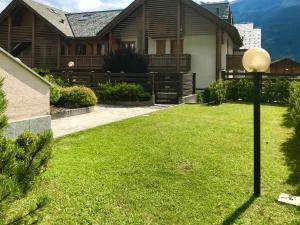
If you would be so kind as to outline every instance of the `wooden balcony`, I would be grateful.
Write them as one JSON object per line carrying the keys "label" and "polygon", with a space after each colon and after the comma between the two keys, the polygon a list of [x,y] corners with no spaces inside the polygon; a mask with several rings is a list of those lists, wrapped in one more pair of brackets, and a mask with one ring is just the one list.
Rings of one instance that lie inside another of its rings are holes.
{"label": "wooden balcony", "polygon": [[[149,60],[149,70],[154,72],[159,71],[176,71],[177,57],[178,56],[169,54],[167,55],[147,55],[147,56]],[[183,54],[185,55],[180,55],[179,64],[180,62],[180,71],[184,72],[192,70],[191,69],[191,55],[187,54]]]}
{"label": "wooden balcony", "polygon": [[[60,64],[61,69],[68,69],[68,64],[71,60],[72,61],[76,64],[75,65],[74,69],[79,69],[85,70],[83,69],[99,70],[103,69],[104,57],[105,56],[61,56],[61,66]],[[177,58],[176,55],[146,55],[146,56],[149,60],[149,71],[153,72],[168,71],[176,71]],[[190,71],[191,67],[191,55],[185,54],[180,56],[180,70],[181,72],[185,72]]]}
{"label": "wooden balcony", "polygon": [[74,68],[75,69],[95,69],[99,70],[103,69],[104,57],[105,56],[61,56],[61,68],[64,69],[68,69],[68,63],[71,61],[73,61],[75,65]]}

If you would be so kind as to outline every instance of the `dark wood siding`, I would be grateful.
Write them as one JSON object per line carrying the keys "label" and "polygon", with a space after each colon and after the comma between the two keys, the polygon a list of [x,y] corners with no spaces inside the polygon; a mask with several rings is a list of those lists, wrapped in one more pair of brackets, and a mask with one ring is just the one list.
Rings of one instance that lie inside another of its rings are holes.
{"label": "dark wood siding", "polygon": [[32,27],[30,26],[14,26],[16,27],[12,27],[12,42],[31,42],[32,40]]}
{"label": "dark wood siding", "polygon": [[177,34],[177,1],[175,0],[149,0],[145,2],[146,6],[146,23],[147,35],[152,38],[176,38]]}
{"label": "dark wood siding", "polygon": [[0,25],[0,45],[3,49],[7,50],[7,46],[8,42],[7,43],[8,37],[8,20],[4,20]]}
{"label": "dark wood siding", "polygon": [[114,28],[112,32],[113,38],[118,39],[132,38],[136,38],[141,32],[142,28],[142,7],[140,7],[123,21],[116,26],[116,28]]}
{"label": "dark wood siding", "polygon": [[191,35],[203,35],[216,34],[216,25],[214,24],[210,21],[202,16],[197,12],[193,9],[187,6],[182,7],[184,12],[183,11],[184,19],[183,17],[184,25],[184,32],[186,36]]}
{"label": "dark wood siding", "polygon": [[57,48],[58,42],[58,34],[56,30],[49,25],[44,21],[40,19],[36,19],[36,42],[35,51],[36,55],[35,66],[44,68],[55,69],[57,68],[57,56],[58,46]]}

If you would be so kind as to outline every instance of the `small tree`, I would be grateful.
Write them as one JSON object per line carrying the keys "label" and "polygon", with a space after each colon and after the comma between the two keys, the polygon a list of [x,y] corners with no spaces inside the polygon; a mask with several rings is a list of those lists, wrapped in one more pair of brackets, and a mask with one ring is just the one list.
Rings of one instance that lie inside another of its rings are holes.
{"label": "small tree", "polygon": [[105,58],[104,63],[104,67],[105,71],[109,71],[115,73],[125,72],[126,73],[147,73],[148,71],[148,65],[149,63],[146,57],[143,55],[136,53],[134,49],[130,48],[123,48],[109,55],[109,56]]}
{"label": "small tree", "polygon": [[25,197],[30,189],[35,179],[46,167],[51,155],[52,132],[46,132],[40,135],[35,135],[27,131],[26,131],[15,140],[10,139],[3,136],[4,129],[7,125],[7,119],[4,114],[7,103],[4,92],[2,90],[3,80],[0,80],[0,224],[21,224],[34,223],[36,219],[34,218],[37,213],[45,204],[45,198],[38,199],[35,205],[28,210],[24,209],[19,215],[12,216],[12,218],[7,218],[7,213],[13,203]]}

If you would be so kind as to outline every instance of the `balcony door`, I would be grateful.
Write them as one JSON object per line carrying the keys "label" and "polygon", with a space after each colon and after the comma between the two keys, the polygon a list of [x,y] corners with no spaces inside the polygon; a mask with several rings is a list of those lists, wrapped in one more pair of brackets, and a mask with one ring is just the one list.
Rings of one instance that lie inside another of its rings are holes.
{"label": "balcony door", "polygon": [[[171,53],[172,55],[176,55],[177,53],[177,40],[171,40]],[[183,54],[183,40],[180,40],[180,48],[179,53],[182,54]]]}
{"label": "balcony door", "polygon": [[156,54],[158,55],[162,55],[166,54],[166,40],[157,40],[156,43]]}

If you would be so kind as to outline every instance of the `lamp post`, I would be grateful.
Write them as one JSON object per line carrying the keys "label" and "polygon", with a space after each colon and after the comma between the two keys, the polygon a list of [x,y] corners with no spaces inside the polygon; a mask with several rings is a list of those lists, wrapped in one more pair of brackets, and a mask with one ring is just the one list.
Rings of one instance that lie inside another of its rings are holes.
{"label": "lamp post", "polygon": [[69,71],[67,77],[68,77],[67,80],[68,78],[68,82],[71,86],[72,85],[73,79],[71,75],[72,75],[72,69],[74,68],[75,64],[73,61],[69,61],[71,62],[68,62]]}
{"label": "lamp post", "polygon": [[253,77],[254,85],[254,196],[259,197],[261,194],[261,132],[261,122],[260,111],[261,93],[262,75],[266,72],[268,72],[271,62],[271,58],[269,54],[266,50],[259,48],[252,48],[244,53],[242,62],[244,67],[246,71],[252,73]]}

